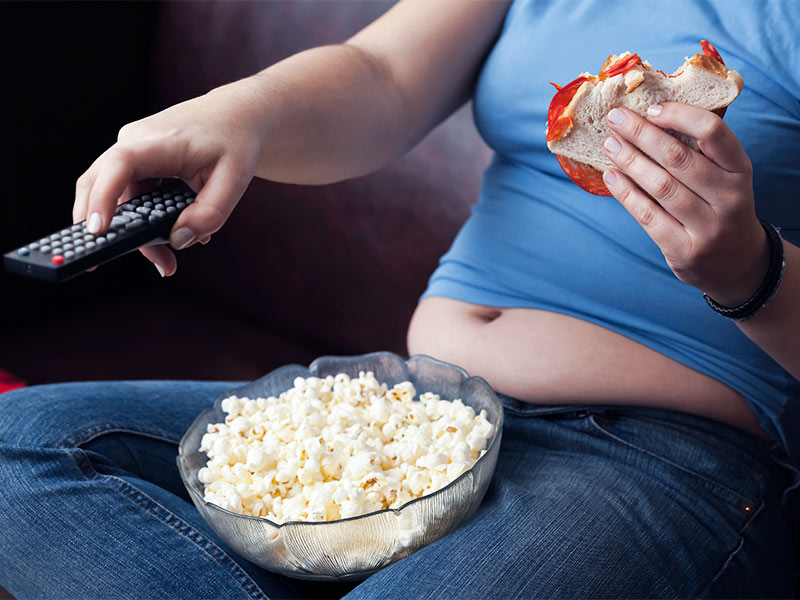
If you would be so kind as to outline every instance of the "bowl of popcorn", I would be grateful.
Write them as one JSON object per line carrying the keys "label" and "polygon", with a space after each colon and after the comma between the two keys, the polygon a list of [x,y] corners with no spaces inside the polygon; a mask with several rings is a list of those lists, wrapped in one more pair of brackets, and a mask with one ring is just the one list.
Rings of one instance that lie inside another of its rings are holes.
{"label": "bowl of popcorn", "polygon": [[199,415],[182,438],[177,459],[180,475],[196,508],[220,538],[243,557],[268,570],[296,578],[319,580],[360,580],[451,532],[472,516],[486,493],[495,467],[501,439],[503,412],[499,399],[483,378],[469,376],[460,368],[423,355],[414,355],[406,361],[388,351],[359,356],[318,358],[310,366],[286,365],[251,383],[222,394],[211,407]]}

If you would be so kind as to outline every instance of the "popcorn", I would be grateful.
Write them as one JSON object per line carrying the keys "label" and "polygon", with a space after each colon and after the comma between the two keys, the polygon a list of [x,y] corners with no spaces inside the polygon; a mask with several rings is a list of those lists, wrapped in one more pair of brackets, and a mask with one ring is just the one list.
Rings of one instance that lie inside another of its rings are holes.
{"label": "popcorn", "polygon": [[361,372],[356,379],[341,372],[335,376],[295,378],[292,388],[276,397],[250,399],[230,396],[220,403],[226,415],[224,422],[209,425],[199,448],[208,455],[208,463],[198,473],[206,501],[240,514],[267,518],[278,523],[289,521],[328,521],[352,517],[388,508],[395,509],[416,498],[434,493],[459,477],[481,457],[495,430],[483,410],[478,414],[460,400],[447,401],[428,391],[415,400],[415,386],[407,380],[390,388],[377,380],[372,372]]}

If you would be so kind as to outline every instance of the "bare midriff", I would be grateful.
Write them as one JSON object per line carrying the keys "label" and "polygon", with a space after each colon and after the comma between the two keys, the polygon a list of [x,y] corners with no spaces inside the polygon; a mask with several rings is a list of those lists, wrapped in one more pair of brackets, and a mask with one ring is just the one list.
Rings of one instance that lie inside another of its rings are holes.
{"label": "bare midriff", "polygon": [[470,374],[484,377],[496,391],[532,404],[632,405],[675,410],[708,418],[738,427],[763,438],[769,437],[759,424],[751,408],[740,394],[723,383],[619,334],[589,322],[553,312],[521,308],[493,308],[440,297],[428,297],[420,303],[412,318],[408,334],[408,349],[411,354],[424,354],[461,366]]}

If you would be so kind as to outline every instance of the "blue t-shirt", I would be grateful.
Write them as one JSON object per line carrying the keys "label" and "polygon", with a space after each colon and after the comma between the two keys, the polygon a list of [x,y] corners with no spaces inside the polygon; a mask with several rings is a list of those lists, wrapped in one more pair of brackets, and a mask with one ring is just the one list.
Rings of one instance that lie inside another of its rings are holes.
{"label": "blue t-shirt", "polygon": [[686,57],[701,51],[699,41],[706,38],[714,44],[729,67],[741,73],[745,88],[724,117],[753,161],[757,216],[780,227],[785,240],[800,242],[800,0],[660,0],[656,2],[637,0],[518,0],[511,5],[500,36],[483,67],[474,94],[474,113],[479,132],[496,153],[485,174],[479,201],[430,280],[425,296],[442,296],[489,306],[543,309],[576,317],[615,331],[722,382],[741,393],[752,406],[762,426],[785,445],[794,462],[800,464],[800,384],[730,322],[709,309],[699,291],[675,278],[656,244],[614,198],[593,196],[581,190],[567,178],[545,144],[546,113],[555,89],[547,82],[567,83],[585,71],[597,73],[608,54],[630,50],[668,73],[680,66]]}

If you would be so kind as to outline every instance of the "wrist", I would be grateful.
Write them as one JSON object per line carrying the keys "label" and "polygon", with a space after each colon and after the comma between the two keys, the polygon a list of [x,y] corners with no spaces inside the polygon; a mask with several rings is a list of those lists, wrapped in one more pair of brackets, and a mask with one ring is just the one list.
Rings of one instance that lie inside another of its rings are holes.
{"label": "wrist", "polygon": [[764,228],[760,222],[756,222],[754,230],[748,237],[752,241],[745,245],[752,248],[740,262],[740,267],[736,270],[735,275],[727,285],[702,290],[706,296],[710,297],[718,304],[724,307],[737,307],[752,297],[762,283],[769,268],[771,251],[768,236]]}
{"label": "wrist", "polygon": [[727,318],[739,321],[750,319],[760,312],[772,299],[780,286],[783,277],[786,260],[786,255],[783,242],[777,228],[772,225],[762,221],[761,226],[766,234],[769,251],[769,257],[767,270],[760,284],[753,294],[743,302],[734,306],[724,306],[713,299],[705,292],[704,297],[708,305],[716,312]]}

